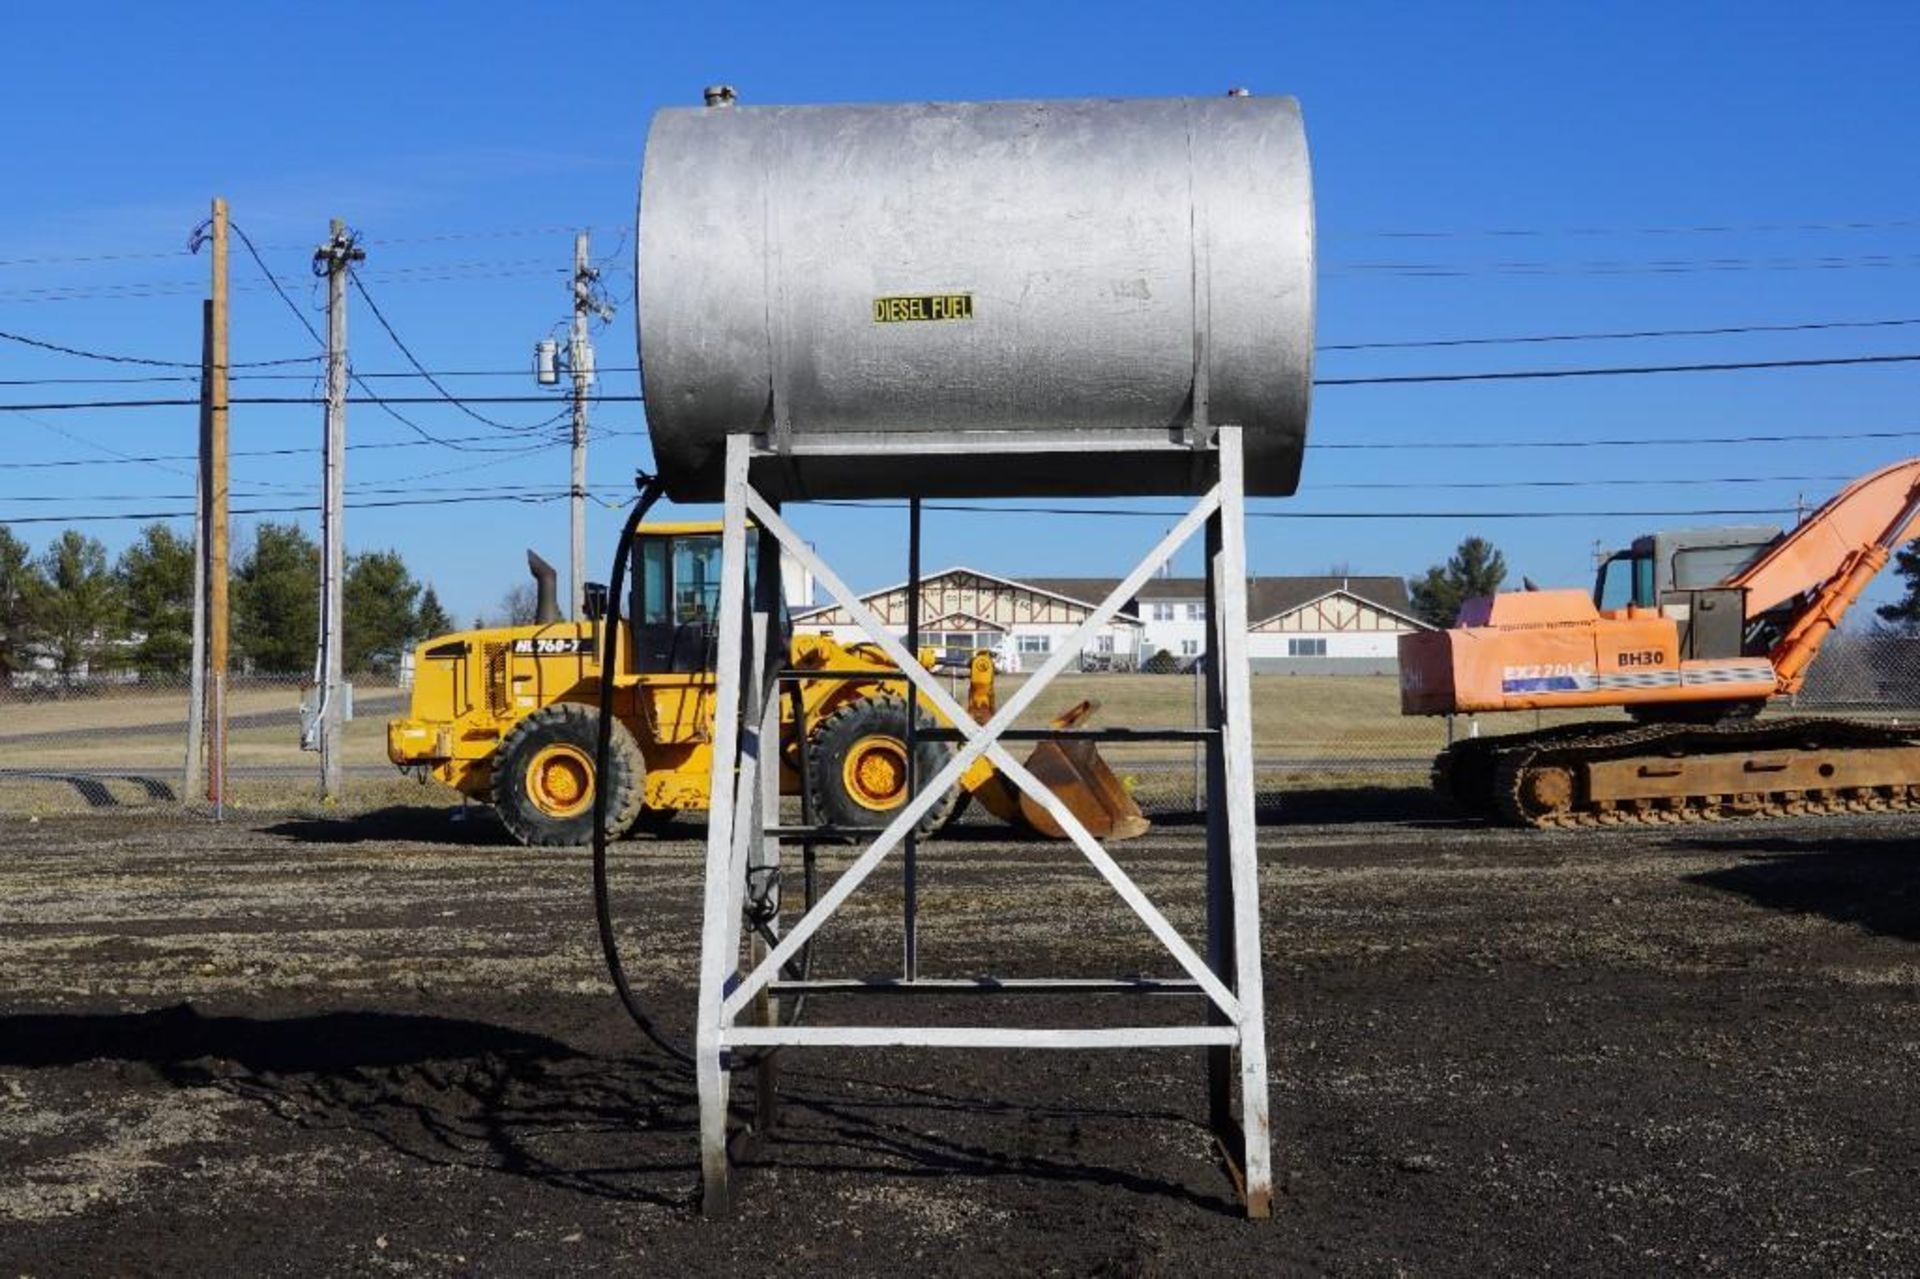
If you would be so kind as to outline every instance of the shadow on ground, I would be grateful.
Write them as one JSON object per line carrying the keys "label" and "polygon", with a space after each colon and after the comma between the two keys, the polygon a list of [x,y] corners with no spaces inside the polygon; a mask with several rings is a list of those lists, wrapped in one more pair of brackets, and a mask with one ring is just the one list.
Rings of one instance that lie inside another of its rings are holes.
{"label": "shadow on ground", "polygon": [[[140,1014],[0,1016],[0,1065],[40,1068],[120,1061],[150,1067],[163,1083],[182,1088],[215,1088],[264,1106],[275,1117],[304,1132],[361,1132],[397,1154],[431,1165],[496,1171],[595,1196],[683,1203],[696,1161],[693,1135],[697,1109],[677,1070],[668,1063],[600,1058],[544,1035],[454,1017],[378,1012],[336,1012],[286,1018],[206,1016],[183,1004]],[[626,1160],[607,1161],[594,1136],[625,1139]],[[672,1153],[665,1162],[647,1158],[649,1145]]]}
{"label": "shadow on ground", "polygon": [[[1262,792],[1256,798],[1256,823],[1262,827],[1271,826],[1393,822],[1465,822],[1458,810],[1426,786],[1367,786]],[[1190,811],[1149,811],[1148,815],[1157,826],[1176,828],[1204,826],[1205,813]]]}
{"label": "shadow on ground", "polygon": [[[370,841],[393,841],[466,846],[512,846],[515,842],[486,807],[399,805],[359,814],[285,820],[265,828],[268,833],[303,843],[346,844]],[[1260,826],[1313,825],[1391,821],[1457,824],[1463,821],[1456,809],[1423,787],[1359,787],[1262,793],[1257,800],[1256,821]],[[1051,842],[1022,829],[1010,827],[983,813],[975,813],[948,826],[937,838],[964,843]],[[696,815],[684,815],[658,834],[635,833],[631,839],[703,840],[707,824]],[[1148,809],[1147,814],[1156,827],[1174,830],[1204,827],[1205,813]]]}
{"label": "shadow on ground", "polygon": [[1813,914],[1905,940],[1920,940],[1920,839],[1902,834],[1886,838],[1767,834],[1743,838],[1686,841],[1680,847],[1744,856],[1738,864],[1688,877],[1690,882],[1743,896],[1763,907],[1786,912]]}
{"label": "shadow on ground", "polygon": [[516,843],[487,808],[420,805],[399,805],[356,814],[285,820],[263,828],[267,833],[302,843],[348,844],[369,841],[397,841],[468,846],[512,845]]}
{"label": "shadow on ground", "polygon": [[91,809],[105,809],[135,806],[129,804],[112,789],[111,783],[119,783],[139,791],[146,806],[178,803],[178,796],[173,787],[163,779],[143,773],[85,770],[75,771],[20,769],[0,769],[0,783],[12,780],[66,785]]}
{"label": "shadow on ground", "polygon": [[[652,1048],[635,1056],[596,1055],[552,1037],[462,1018],[387,1012],[334,1012],[285,1018],[206,1016],[183,1004],[144,1013],[0,1015],[0,1066],[53,1069],[122,1062],[150,1069],[163,1086],[217,1089],[258,1104],[281,1124],[285,1143],[305,1151],[341,1132],[362,1134],[396,1155],[428,1165],[524,1178],[569,1193],[691,1210],[697,1201],[698,1106],[687,1067]],[[750,1194],[754,1167],[926,1181],[958,1176],[1100,1186],[1184,1201],[1225,1215],[1237,1212],[1223,1182],[1209,1189],[1141,1172],[1122,1150],[1084,1150],[1062,1158],[1034,1152],[1073,1149],[1083,1128],[1113,1126],[1136,1134],[1142,1121],[1199,1131],[1195,1117],[1079,1101],[1020,1103],[927,1086],[919,1081],[805,1069],[784,1076],[781,1127],[745,1157],[741,1189]],[[735,1128],[744,1123],[753,1101],[750,1082],[735,1088]],[[259,1136],[235,1135],[253,1149]]]}

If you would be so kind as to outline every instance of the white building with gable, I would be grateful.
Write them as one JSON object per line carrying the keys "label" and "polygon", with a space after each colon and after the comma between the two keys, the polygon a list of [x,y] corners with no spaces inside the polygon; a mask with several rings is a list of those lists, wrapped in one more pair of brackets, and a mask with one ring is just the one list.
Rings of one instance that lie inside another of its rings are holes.
{"label": "white building with gable", "polygon": [[[1249,653],[1255,672],[1310,674],[1390,674],[1397,671],[1397,636],[1432,627],[1412,615],[1403,580],[1384,576],[1257,577],[1249,582]],[[941,650],[950,664],[962,665],[977,648],[993,651],[1000,670],[1034,669],[1119,585],[1119,578],[1009,578],[957,566],[930,575],[922,582],[922,644]],[[1097,636],[1084,665],[1134,670],[1163,650],[1180,667],[1191,663],[1205,648],[1205,587],[1201,578],[1153,578]],[[862,634],[844,610],[832,605],[796,613],[794,625],[854,643]],[[906,634],[906,591],[903,583],[861,597],[894,634]]]}

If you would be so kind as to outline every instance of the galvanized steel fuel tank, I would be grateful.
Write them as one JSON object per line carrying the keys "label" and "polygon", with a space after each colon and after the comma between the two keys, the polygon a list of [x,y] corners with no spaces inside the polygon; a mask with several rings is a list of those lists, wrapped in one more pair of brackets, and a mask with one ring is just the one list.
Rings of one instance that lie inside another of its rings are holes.
{"label": "galvanized steel fuel tank", "polygon": [[637,307],[646,410],[658,467],[677,501],[718,497],[725,435],[753,431],[787,454],[775,487],[792,497],[1151,495],[1194,492],[1208,482],[1191,445],[1215,424],[1244,427],[1247,492],[1281,496],[1295,490],[1308,419],[1314,327],[1314,250],[1310,168],[1298,106],[1294,99],[1229,96],[1211,99],[1050,101],[822,107],[710,107],[659,111],[647,139],[639,213]]}

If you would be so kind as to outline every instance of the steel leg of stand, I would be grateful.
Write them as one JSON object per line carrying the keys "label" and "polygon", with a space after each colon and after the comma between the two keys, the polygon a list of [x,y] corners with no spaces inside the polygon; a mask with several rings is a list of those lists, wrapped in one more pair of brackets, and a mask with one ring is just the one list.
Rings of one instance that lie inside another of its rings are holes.
{"label": "steel leg of stand", "polygon": [[1247,650],[1247,597],[1243,457],[1240,427],[1219,427],[1220,491],[1220,550],[1213,562],[1213,585],[1219,599],[1220,675],[1224,721],[1223,748],[1229,875],[1231,883],[1231,946],[1238,1003],[1241,1127],[1245,1204],[1250,1218],[1270,1216],[1272,1179],[1268,1072],[1265,1031],[1252,738],[1250,665]]}
{"label": "steel leg of stand", "polygon": [[726,1215],[731,1207],[727,1145],[729,1075],[722,1060],[722,1003],[727,985],[739,968],[738,932],[739,918],[733,881],[736,768],[738,762],[745,626],[745,553],[749,444],[745,436],[728,437],[725,465],[725,491],[711,776],[695,1055],[700,1124],[703,1211],[710,1216]]}
{"label": "steel leg of stand", "polygon": [[[754,910],[766,916],[765,929],[777,941],[780,928],[782,853],[780,836],[766,834],[766,827],[780,825],[781,763],[781,698],[776,673],[789,664],[788,643],[781,625],[782,559],[777,541],[768,534],[757,538],[753,614],[757,658],[752,677],[759,701],[758,738],[759,776],[748,865]],[[755,1071],[755,1132],[762,1137],[771,1132],[778,1118],[778,1051],[764,1051]],[[765,1027],[779,1024],[779,1000],[769,991],[755,1002],[755,1020]],[[770,949],[764,934],[755,929],[750,946],[751,963],[756,965]]]}

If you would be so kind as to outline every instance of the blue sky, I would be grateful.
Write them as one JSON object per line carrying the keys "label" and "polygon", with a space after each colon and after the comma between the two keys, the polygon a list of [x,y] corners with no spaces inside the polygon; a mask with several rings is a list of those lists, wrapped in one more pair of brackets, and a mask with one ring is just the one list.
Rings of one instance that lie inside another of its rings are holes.
{"label": "blue sky", "polygon": [[[529,346],[565,316],[572,228],[590,226],[616,299],[627,297],[638,161],[649,115],[725,80],[750,103],[1221,93],[1232,84],[1301,98],[1315,160],[1321,242],[1323,344],[1920,318],[1919,9],[1902,4],[1021,4],[171,5],[15,8],[0,56],[0,142],[11,163],[0,215],[0,329],[94,350],[196,360],[203,260],[184,254],[188,234],[220,192],[304,309],[319,304],[307,258],[336,214],[367,237],[366,283],[399,332],[431,368],[506,372],[457,386],[530,395]],[[1414,573],[1479,532],[1540,583],[1588,582],[1593,548],[1653,527],[1727,521],[1655,513],[1717,508],[1792,510],[1859,472],[1920,450],[1919,365],[1482,384],[1323,388],[1311,432],[1313,449],[1298,498],[1258,503],[1251,547],[1256,572]],[[192,409],[6,415],[11,462],[97,458],[99,466],[0,470],[0,517],[39,546],[60,526],[18,520],[186,507],[186,463],[117,464],[114,458],[191,452]],[[494,605],[530,544],[564,563],[565,504],[358,509],[348,516],[351,548],[397,547],[463,620]],[[1920,353],[1917,325],[1776,334],[1323,354],[1323,376]],[[938,513],[927,518],[927,561],[1015,574],[1117,574],[1166,522]],[[363,502],[505,488],[564,491],[566,449],[497,453],[424,446],[355,449],[348,473]],[[857,586],[902,576],[904,513],[813,508],[801,522]],[[234,360],[309,355],[312,340],[237,252]],[[638,405],[598,409],[591,481],[612,498],[647,459]],[[318,456],[236,459],[236,507],[310,502]],[[317,408],[236,408],[235,450],[318,446]],[[141,374],[0,344],[0,380]],[[192,392],[171,384],[6,386],[12,403]],[[403,410],[435,434],[520,447],[528,440],[431,405]],[[405,367],[362,306],[354,308],[352,355],[362,373]],[[1700,436],[1912,432],[1904,439],[1686,445]],[[416,438],[370,405],[353,408],[349,439],[373,446]],[[603,367],[632,367],[632,311],[626,307],[596,338]],[[559,411],[559,401],[480,410],[516,427]],[[592,575],[601,576],[618,515],[593,516]],[[236,384],[236,394],[307,391],[299,378]],[[1520,441],[1637,440],[1635,447],[1528,448]],[[116,549],[136,523],[85,525]],[[1444,488],[1573,479],[1591,487]],[[607,392],[633,393],[633,373],[609,373]]]}

